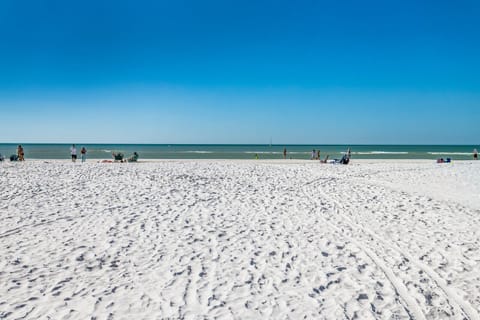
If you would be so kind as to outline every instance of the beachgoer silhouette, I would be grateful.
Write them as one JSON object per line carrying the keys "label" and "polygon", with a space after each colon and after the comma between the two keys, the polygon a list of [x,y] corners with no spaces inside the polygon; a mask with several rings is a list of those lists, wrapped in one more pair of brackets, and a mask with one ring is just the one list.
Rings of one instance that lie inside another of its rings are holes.
{"label": "beachgoer silhouette", "polygon": [[135,151],[131,157],[126,160],[128,162],[137,162],[139,157],[138,153]]}
{"label": "beachgoer silhouette", "polygon": [[22,146],[20,145],[18,145],[17,150],[18,161],[24,161],[24,150]]}
{"label": "beachgoer silhouette", "polygon": [[87,151],[85,147],[82,147],[81,152],[81,159],[82,163],[86,161],[86,155]]}
{"label": "beachgoer silhouette", "polygon": [[71,146],[70,150],[72,162],[76,162],[77,156],[77,150],[75,144],[72,144],[72,148]]}

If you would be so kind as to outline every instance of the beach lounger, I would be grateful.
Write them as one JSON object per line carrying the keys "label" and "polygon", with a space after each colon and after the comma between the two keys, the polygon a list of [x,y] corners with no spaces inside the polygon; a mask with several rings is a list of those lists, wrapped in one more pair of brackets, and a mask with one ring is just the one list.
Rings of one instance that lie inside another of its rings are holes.
{"label": "beach lounger", "polygon": [[342,164],[348,165],[346,164],[348,164],[350,159],[348,157],[344,156],[344,158],[343,156],[339,163]]}
{"label": "beach lounger", "polygon": [[343,164],[347,165],[349,162],[350,158],[345,154],[340,160],[336,159],[335,158],[335,163]]}
{"label": "beach lounger", "polygon": [[123,162],[124,156],[122,153],[113,153],[112,155],[115,161],[118,161]]}

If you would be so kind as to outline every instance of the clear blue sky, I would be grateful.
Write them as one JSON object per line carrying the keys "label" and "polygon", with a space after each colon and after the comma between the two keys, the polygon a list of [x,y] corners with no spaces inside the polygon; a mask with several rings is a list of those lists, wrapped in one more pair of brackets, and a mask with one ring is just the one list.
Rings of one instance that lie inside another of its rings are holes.
{"label": "clear blue sky", "polygon": [[78,142],[181,143],[268,143],[271,136],[274,143],[303,143],[480,144],[480,1],[234,1],[31,1],[1,0],[0,5],[0,142]]}

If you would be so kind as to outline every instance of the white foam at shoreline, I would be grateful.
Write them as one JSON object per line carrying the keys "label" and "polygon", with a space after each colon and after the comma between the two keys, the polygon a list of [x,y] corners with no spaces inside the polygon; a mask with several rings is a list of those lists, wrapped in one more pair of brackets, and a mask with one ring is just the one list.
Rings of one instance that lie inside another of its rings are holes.
{"label": "white foam at shoreline", "polygon": [[283,154],[283,152],[267,151],[246,151],[242,153],[251,154]]}
{"label": "white foam at shoreline", "polygon": [[474,153],[460,152],[428,152],[428,154],[435,155],[463,155],[472,156],[473,154]]}
{"label": "white foam at shoreline", "polygon": [[190,153],[205,154],[210,154],[214,152],[210,151],[205,151],[199,150],[197,151],[178,151],[175,153]]}
{"label": "white foam at shoreline", "polygon": [[390,154],[409,154],[409,152],[400,152],[378,151],[372,151],[368,152],[352,152],[352,154],[363,155],[373,155]]}

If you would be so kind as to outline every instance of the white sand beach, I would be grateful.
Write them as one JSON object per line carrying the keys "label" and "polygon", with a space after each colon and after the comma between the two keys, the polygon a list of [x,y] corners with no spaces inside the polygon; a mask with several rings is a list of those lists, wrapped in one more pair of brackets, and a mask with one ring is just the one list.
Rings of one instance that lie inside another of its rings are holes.
{"label": "white sand beach", "polygon": [[480,319],[480,162],[468,161],[440,164],[429,161],[363,160],[345,166],[319,163],[315,161],[189,160],[102,164],[94,161],[74,164],[67,161],[40,160],[21,163],[0,162],[0,319],[159,319],[163,318],[212,319]]}

